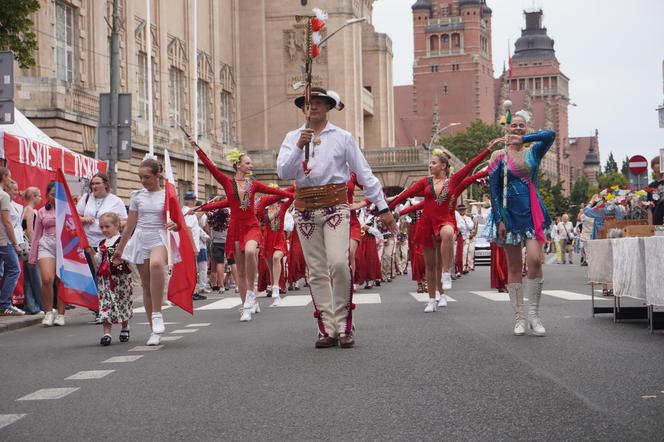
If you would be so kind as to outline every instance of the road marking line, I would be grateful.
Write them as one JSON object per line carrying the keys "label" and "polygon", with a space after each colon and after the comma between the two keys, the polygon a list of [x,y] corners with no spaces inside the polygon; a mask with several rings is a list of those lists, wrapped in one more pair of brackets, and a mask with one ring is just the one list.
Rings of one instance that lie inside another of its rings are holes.
{"label": "road marking line", "polygon": [[281,299],[281,303],[279,307],[301,307],[306,306],[312,301],[311,296],[305,295],[289,295]]}
{"label": "road marking line", "polygon": [[[580,301],[591,300],[591,296],[563,290],[546,290],[541,293],[546,295],[566,300],[575,301]],[[596,299],[601,299],[603,298],[596,297]]]}
{"label": "road marking line", "polygon": [[[430,298],[429,297],[428,293],[424,293],[410,292],[410,295],[419,302],[428,302]],[[448,295],[445,295],[447,299],[448,302],[457,302],[457,300],[453,298]]]}
{"label": "road marking line", "polygon": [[19,420],[27,415],[28,414],[0,414],[0,429],[13,423]]}
{"label": "road marking line", "polygon": [[127,356],[118,356],[112,357],[104,361],[101,362],[103,363],[121,363],[132,362],[137,360],[143,357],[143,355],[129,355]]}
{"label": "road marking line", "polygon": [[232,297],[230,298],[225,298],[196,309],[194,309],[198,311],[205,310],[224,310],[231,309],[238,306],[242,304],[241,297]]}
{"label": "road marking line", "polygon": [[199,330],[200,329],[189,328],[191,329],[180,329],[169,332],[172,334],[182,334],[193,333]]}
{"label": "road marking line", "polygon": [[501,293],[494,291],[473,291],[469,292],[495,302],[509,302],[509,293]]}
{"label": "road marking line", "polygon": [[114,372],[116,370],[91,370],[87,371],[81,371],[69,377],[65,378],[65,380],[83,380],[96,379],[100,379]]}
{"label": "road marking line", "polygon": [[135,352],[152,351],[156,351],[162,348],[164,346],[162,345],[158,345],[154,346],[136,346],[128,351]]}
{"label": "road marking line", "polygon": [[[145,313],[145,307],[139,307],[134,309],[133,308],[133,313]],[[173,307],[170,305],[164,305],[163,307],[162,305],[162,310],[165,310],[171,308]]]}
{"label": "road marking line", "polygon": [[165,336],[160,338],[161,341],[175,341],[180,339],[184,336]]}
{"label": "road marking line", "polygon": [[20,398],[16,401],[33,400],[49,400],[60,399],[74,392],[80,388],[78,387],[69,387],[67,388],[51,388],[41,389]]}
{"label": "road marking line", "polygon": [[382,303],[380,293],[357,293],[353,295],[353,303],[358,304],[378,304]]}
{"label": "road marking line", "polygon": [[[164,325],[175,325],[180,324],[179,322],[164,322]],[[141,325],[149,325],[149,323],[147,322],[136,323],[138,324]],[[134,311],[135,313],[135,310]]]}
{"label": "road marking line", "polygon": [[185,326],[188,327],[192,327],[190,328],[197,327],[206,327],[212,324],[210,323],[192,323],[194,324],[189,324]]}

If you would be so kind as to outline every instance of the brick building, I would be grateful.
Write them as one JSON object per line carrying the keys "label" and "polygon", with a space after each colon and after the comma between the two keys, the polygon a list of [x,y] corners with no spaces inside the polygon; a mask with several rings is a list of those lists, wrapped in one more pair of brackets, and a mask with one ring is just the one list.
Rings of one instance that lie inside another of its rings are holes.
{"label": "brick building", "polygon": [[427,143],[437,131],[451,123],[462,123],[458,129],[462,129],[475,119],[492,122],[495,114],[495,101],[492,56],[491,10],[484,0],[418,0],[412,6],[414,41],[413,85],[395,87],[396,131],[397,145],[404,146]]}

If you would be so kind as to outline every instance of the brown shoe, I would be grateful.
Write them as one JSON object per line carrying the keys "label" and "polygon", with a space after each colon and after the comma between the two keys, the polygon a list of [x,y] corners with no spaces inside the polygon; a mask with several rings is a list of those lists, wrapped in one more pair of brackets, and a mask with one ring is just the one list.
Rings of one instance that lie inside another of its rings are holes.
{"label": "brown shoe", "polygon": [[355,342],[352,334],[347,334],[349,335],[344,335],[339,338],[339,344],[341,348],[350,348],[354,347]]}
{"label": "brown shoe", "polygon": [[316,348],[329,348],[337,346],[337,339],[327,336],[320,336],[316,342],[315,345]]}

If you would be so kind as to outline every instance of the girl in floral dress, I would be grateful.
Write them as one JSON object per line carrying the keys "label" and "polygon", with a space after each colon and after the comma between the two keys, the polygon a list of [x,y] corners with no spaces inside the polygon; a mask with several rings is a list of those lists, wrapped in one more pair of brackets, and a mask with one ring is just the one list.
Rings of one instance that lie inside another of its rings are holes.
{"label": "girl in floral dress", "polygon": [[110,345],[112,340],[111,333],[112,325],[120,322],[122,326],[119,338],[121,342],[128,342],[130,333],[128,323],[132,316],[132,287],[131,272],[124,260],[120,265],[113,264],[112,259],[121,238],[119,231],[121,219],[115,212],[103,213],[99,219],[99,226],[105,238],[99,244],[98,260],[99,266],[97,272],[98,277],[99,317],[102,322],[104,335],[99,343],[104,346]]}

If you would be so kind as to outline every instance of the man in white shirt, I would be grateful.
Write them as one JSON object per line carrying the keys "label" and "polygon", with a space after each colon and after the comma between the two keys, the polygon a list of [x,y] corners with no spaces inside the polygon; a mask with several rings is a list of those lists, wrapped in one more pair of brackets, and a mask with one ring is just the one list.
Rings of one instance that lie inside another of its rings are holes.
{"label": "man in white shirt", "polygon": [[[282,180],[296,180],[295,219],[309,273],[309,281],[314,302],[315,314],[318,322],[319,338],[316,342],[316,348],[329,348],[339,344],[343,349],[354,346],[352,311],[352,288],[349,264],[350,210],[348,205],[347,186],[352,171],[356,173],[358,183],[363,187],[365,196],[377,206],[381,219],[390,231],[397,232],[393,215],[389,212],[380,183],[373,174],[356,141],[350,133],[330,123],[327,114],[334,108],[343,109],[343,103],[327,93],[326,89],[315,87],[311,89],[311,98],[307,125],[288,133],[283,141],[277,160],[277,173]],[[295,105],[304,110],[305,96],[295,99]]]}
{"label": "man in white shirt", "polygon": [[562,217],[561,221],[556,225],[558,239],[562,257],[562,264],[565,264],[565,258],[567,254],[567,264],[573,264],[573,241],[575,236],[574,231],[574,227],[571,221],[569,221],[569,216],[566,212]]}
{"label": "man in white shirt", "polygon": [[14,290],[18,282],[20,274],[18,255],[18,242],[10,218],[11,205],[9,194],[2,189],[8,187],[11,182],[10,170],[4,167],[0,167],[0,262],[3,266],[3,279],[0,291],[0,316],[18,316],[26,314],[22,310],[12,305],[11,301]]}

